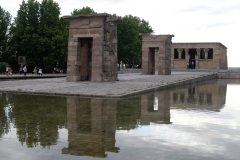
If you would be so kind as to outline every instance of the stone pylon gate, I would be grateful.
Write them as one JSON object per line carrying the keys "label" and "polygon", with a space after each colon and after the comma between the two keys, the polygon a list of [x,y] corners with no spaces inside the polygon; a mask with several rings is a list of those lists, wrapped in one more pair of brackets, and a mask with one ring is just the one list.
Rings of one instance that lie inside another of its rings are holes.
{"label": "stone pylon gate", "polygon": [[109,17],[109,15],[105,13],[101,14],[94,14],[82,15],[68,16],[64,16],[65,19],[69,20],[69,33],[68,50],[67,73],[67,81],[90,81],[97,82],[110,81],[114,81],[118,80],[117,67],[117,22],[121,19],[117,18]]}
{"label": "stone pylon gate", "polygon": [[[142,74],[155,74],[155,65],[158,65],[158,74],[161,75],[170,75],[171,73],[171,51],[172,37],[174,37],[174,35],[157,35],[143,34],[142,37]],[[158,60],[158,64],[155,64],[155,52],[158,51],[159,53]]]}

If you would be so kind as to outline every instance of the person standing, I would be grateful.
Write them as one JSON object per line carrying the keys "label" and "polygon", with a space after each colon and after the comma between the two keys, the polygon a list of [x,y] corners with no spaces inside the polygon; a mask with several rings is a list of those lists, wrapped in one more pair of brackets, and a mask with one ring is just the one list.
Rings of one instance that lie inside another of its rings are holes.
{"label": "person standing", "polygon": [[12,70],[10,66],[8,70],[8,75],[12,76]]}
{"label": "person standing", "polygon": [[192,69],[192,62],[190,60],[189,65],[189,69]]}
{"label": "person standing", "polygon": [[9,68],[10,67],[6,66],[6,73],[5,71],[7,77],[9,74]]}
{"label": "person standing", "polygon": [[34,75],[37,75],[37,68],[35,67],[33,71]]}
{"label": "person standing", "polygon": [[41,75],[42,77],[42,69],[40,67],[38,72],[39,76]]}
{"label": "person standing", "polygon": [[23,69],[24,75],[25,76],[26,76],[27,70],[26,64]]}
{"label": "person standing", "polygon": [[21,68],[20,66],[19,73],[21,74],[23,70],[22,66]]}

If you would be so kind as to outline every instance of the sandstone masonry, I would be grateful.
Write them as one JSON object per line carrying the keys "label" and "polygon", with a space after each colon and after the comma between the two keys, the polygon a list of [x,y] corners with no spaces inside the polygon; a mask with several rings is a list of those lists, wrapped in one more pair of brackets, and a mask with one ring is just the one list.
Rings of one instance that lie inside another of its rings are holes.
{"label": "sandstone masonry", "polygon": [[101,14],[94,14],[82,15],[68,16],[64,16],[65,19],[69,20],[70,23],[69,28],[68,56],[67,67],[67,81],[90,81],[97,82],[110,81],[114,81],[118,80],[117,67],[117,23],[120,19],[109,17],[109,15],[105,13]]}
{"label": "sandstone masonry", "polygon": [[174,43],[172,44],[171,55],[171,59],[172,59],[171,63],[172,69],[185,69],[187,68],[187,64],[193,63],[193,66],[190,65],[189,68],[196,69],[218,69],[216,70],[223,69],[228,69],[227,56],[227,49],[223,44],[219,43],[205,43],[201,42],[203,43]]}
{"label": "sandstone masonry", "polygon": [[[171,73],[171,47],[172,41],[171,43],[172,37],[175,35],[157,35],[143,34],[142,37],[142,74],[155,74],[155,68],[158,68],[158,74],[161,75],[170,75]],[[159,54],[155,55],[156,50],[160,51],[159,52]],[[157,60],[157,61],[155,60],[156,58]],[[156,62],[156,66],[155,64]]]}

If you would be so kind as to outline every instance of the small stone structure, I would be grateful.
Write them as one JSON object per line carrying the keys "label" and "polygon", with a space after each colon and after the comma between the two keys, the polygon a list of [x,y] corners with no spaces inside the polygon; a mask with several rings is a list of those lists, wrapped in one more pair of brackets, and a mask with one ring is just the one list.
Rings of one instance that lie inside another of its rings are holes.
{"label": "small stone structure", "polygon": [[173,36],[174,38],[174,35],[157,35],[143,34],[142,37],[142,74],[155,74],[155,51],[158,50],[159,50],[158,58],[157,56],[156,59],[158,59],[158,65],[157,63],[158,69],[158,74],[161,75],[170,75],[171,73],[171,42]]}
{"label": "small stone structure", "polygon": [[187,64],[193,63],[193,66],[190,67],[193,69],[217,69],[215,70],[224,69],[228,69],[227,54],[227,47],[220,43],[174,43],[172,44],[171,55],[171,59],[172,59],[171,63],[172,69],[185,69],[187,68]]}
{"label": "small stone structure", "polygon": [[70,23],[69,28],[68,56],[67,67],[67,81],[90,81],[97,82],[110,81],[114,81],[118,80],[117,67],[117,23],[120,19],[119,18],[109,17],[109,15],[105,13],[100,14],[90,14],[84,15],[64,16],[65,19],[69,20]]}

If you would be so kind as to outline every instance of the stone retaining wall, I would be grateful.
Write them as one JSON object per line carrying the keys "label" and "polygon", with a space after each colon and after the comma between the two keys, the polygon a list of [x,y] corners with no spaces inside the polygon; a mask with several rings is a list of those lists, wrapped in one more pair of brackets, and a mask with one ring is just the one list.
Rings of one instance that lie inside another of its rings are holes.
{"label": "stone retaining wall", "polygon": [[140,73],[143,71],[140,69],[120,69],[119,71],[118,69],[118,74],[132,73]]}
{"label": "stone retaining wall", "polygon": [[[177,87],[190,84],[194,83],[198,83],[204,81],[215,79],[217,79],[217,73],[211,73],[213,74],[209,74],[198,77],[194,77],[189,79],[184,80],[180,80],[176,82],[165,84],[164,84],[161,86],[151,88],[140,91],[136,91],[135,93],[131,93],[120,96],[118,97],[121,98],[131,96],[139,95],[140,94],[149,92],[153,91],[157,91],[162,89],[166,89],[170,88]],[[116,97],[118,96],[113,96]]]}
{"label": "stone retaining wall", "polygon": [[[178,72],[178,71],[183,72],[210,72],[214,72],[216,73],[216,77],[213,79],[240,79],[240,71],[234,71],[226,70],[228,71],[214,70],[193,70],[187,69],[189,70],[183,69],[185,70],[172,70]],[[118,71],[118,74],[135,73],[141,73],[141,69],[122,69]]]}
{"label": "stone retaining wall", "polygon": [[238,71],[229,71],[225,72],[220,72],[217,74],[217,78],[220,79],[240,79],[240,72]]}

